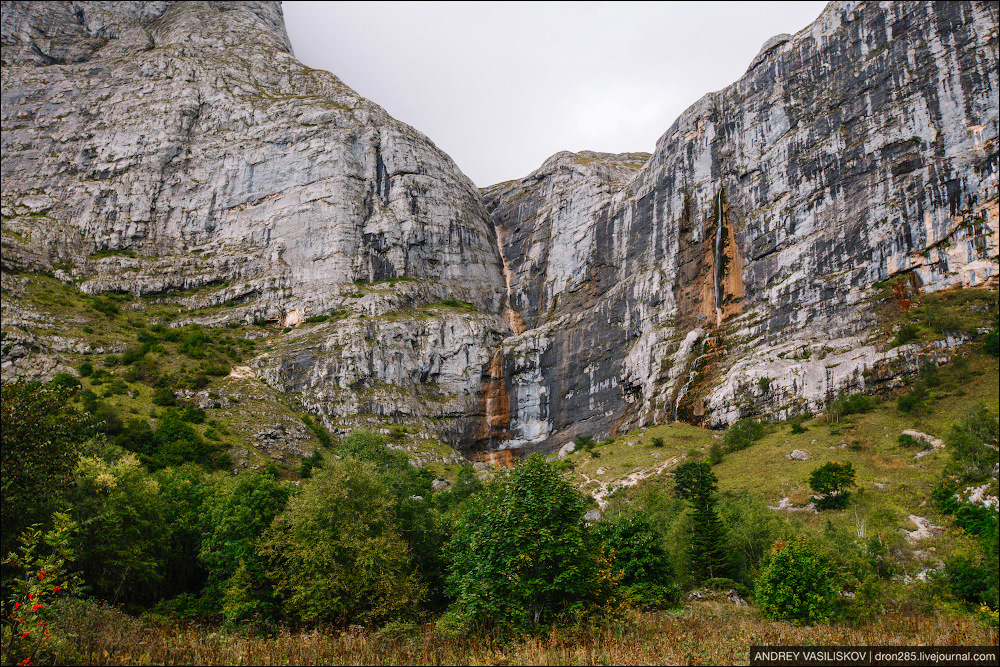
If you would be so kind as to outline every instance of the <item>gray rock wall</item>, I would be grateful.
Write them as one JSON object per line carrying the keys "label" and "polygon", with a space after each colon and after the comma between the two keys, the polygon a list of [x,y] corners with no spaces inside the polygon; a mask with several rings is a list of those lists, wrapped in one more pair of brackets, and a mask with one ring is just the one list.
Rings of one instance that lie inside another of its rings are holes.
{"label": "gray rock wall", "polygon": [[[280,371],[292,363],[272,355],[258,373],[287,391],[306,391],[335,374],[332,384],[309,400],[318,411],[333,415],[358,406],[346,385],[359,380],[371,385],[397,384],[416,392],[422,378],[436,375],[434,359],[466,350],[468,369],[443,373],[441,390],[450,395],[446,417],[475,421],[482,369],[505,326],[499,318],[505,292],[495,235],[476,188],[430,140],[350,90],[335,75],[306,67],[294,59],[277,2],[4,2],[2,26],[2,157],[3,270],[53,270],[88,293],[117,291],[149,296],[211,285],[186,303],[192,309],[232,302],[242,304],[211,324],[262,318],[293,326],[308,316],[343,310],[352,315],[327,332],[350,371],[330,372],[325,355],[314,355],[316,368],[300,363],[292,376]],[[445,299],[467,301],[477,314],[425,312],[411,327],[395,318],[391,335],[417,351],[447,345],[437,352],[390,360],[391,350],[364,345],[364,336],[380,340],[389,334],[377,323]],[[388,400],[365,403],[372,412],[406,415],[419,408]],[[371,283],[401,277],[406,282],[383,284],[359,297],[356,282]],[[287,354],[300,361],[307,351],[287,349]],[[461,331],[448,338],[439,329]],[[464,433],[472,426],[447,427]]]}
{"label": "gray rock wall", "polygon": [[[863,388],[891,353],[869,335],[876,320],[870,302],[874,284],[904,273],[925,290],[995,281],[998,270],[998,152],[997,9],[995,3],[840,3],[832,3],[806,30],[770,39],[739,81],[694,103],[662,137],[648,162],[622,185],[635,156],[560,153],[526,178],[485,189],[485,199],[501,235],[513,277],[511,298],[532,330],[505,341],[513,413],[511,445],[550,448],[580,432],[602,435],[620,428],[681,418],[721,425],[752,414],[779,416],[821,404],[840,388]],[[765,375],[772,382],[767,393],[757,387]]]}

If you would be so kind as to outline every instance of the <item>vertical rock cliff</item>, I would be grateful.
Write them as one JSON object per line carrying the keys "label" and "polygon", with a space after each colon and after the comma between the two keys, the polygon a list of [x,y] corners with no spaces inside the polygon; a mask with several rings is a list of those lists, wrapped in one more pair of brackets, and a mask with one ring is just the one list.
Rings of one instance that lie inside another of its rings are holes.
{"label": "vertical rock cliff", "polygon": [[998,40],[996,4],[981,2],[926,3],[836,2],[805,30],[769,39],[739,81],[696,102],[663,135],[647,162],[637,155],[556,154],[530,176],[483,190],[512,272],[510,300],[529,328],[505,341],[505,376],[512,406],[509,447],[551,447],[581,432],[597,434],[680,418],[719,426],[756,413],[778,416],[821,405],[841,389],[864,389],[887,359],[900,355],[874,336],[876,284],[901,275],[922,291],[996,282],[998,250]]}
{"label": "vertical rock cliff", "polygon": [[579,434],[603,435],[645,424],[681,419],[718,426],[755,413],[777,418],[825,403],[840,389],[863,389],[910,364],[907,349],[890,349],[876,329],[878,285],[896,278],[915,291],[995,283],[998,272],[998,35],[995,2],[835,2],[801,32],[769,39],[741,79],[693,104],[661,137],[653,154],[558,153],[527,177],[479,191],[432,142],[349,89],[331,73],[310,69],[294,59],[277,2],[73,2],[2,2],[2,266],[4,277],[4,377],[53,371],[24,350],[56,350],[52,323],[18,296],[14,274],[45,271],[89,294],[128,293],[135,311],[166,300],[184,307],[172,324],[235,325],[271,322],[275,336],[242,373],[251,373],[335,426],[351,427],[362,414],[417,421],[463,452],[506,466],[517,448],[550,449]]}
{"label": "vertical rock cliff", "polygon": [[[185,303],[189,310],[214,307],[213,315],[190,318],[208,325],[270,320],[291,327],[314,315],[335,314],[331,321],[305,335],[293,330],[286,343],[254,363],[257,375],[283,391],[300,392],[303,404],[332,418],[359,413],[441,417],[441,429],[457,447],[480,427],[482,375],[506,326],[501,317],[506,292],[495,233],[475,187],[431,141],[352,91],[332,74],[305,67],[293,57],[278,2],[4,2],[2,23],[3,271],[48,271],[88,293],[123,292],[152,299],[198,289]],[[5,329],[31,330],[30,313],[4,302]]]}

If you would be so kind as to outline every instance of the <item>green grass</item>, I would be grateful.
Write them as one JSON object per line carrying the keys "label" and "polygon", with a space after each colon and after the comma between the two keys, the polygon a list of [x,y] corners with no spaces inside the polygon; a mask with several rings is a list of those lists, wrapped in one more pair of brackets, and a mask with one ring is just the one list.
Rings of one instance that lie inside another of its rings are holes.
{"label": "green grass", "polygon": [[[796,518],[820,528],[828,518],[853,530],[855,513],[872,518],[873,525],[891,526],[894,530],[916,530],[907,517],[912,514],[928,518],[937,525],[947,526],[950,520],[938,514],[928,499],[950,458],[946,448],[915,459],[918,448],[900,446],[898,439],[903,430],[914,429],[942,439],[973,404],[984,403],[996,414],[1000,409],[1000,392],[996,381],[1000,368],[997,358],[975,353],[975,342],[965,346],[965,368],[950,362],[939,369],[941,384],[933,390],[926,412],[905,415],[898,412],[894,396],[885,397],[870,413],[842,417],[839,424],[827,424],[824,416],[766,425],[764,438],[743,450],[727,454],[721,463],[713,467],[720,492],[748,491],[773,504],[787,497],[793,506],[807,505],[813,493],[807,482],[812,471],[828,461],[851,462],[857,471],[857,488],[847,509],[827,511],[817,514],[795,512]],[[586,492],[593,494],[600,489],[597,479],[612,488],[634,472],[653,470],[665,461],[673,461],[661,474],[651,476],[624,491],[625,497],[634,497],[645,484],[672,484],[669,472],[692,456],[706,456],[711,443],[720,441],[721,432],[677,423],[647,428],[617,437],[610,443],[593,447],[598,456],[585,452],[575,452],[563,459],[567,475]],[[796,449],[805,451],[812,457],[806,461],[793,461],[784,456]],[[663,438],[664,446],[658,449],[652,446],[653,437]],[[946,543],[959,533],[950,529],[942,539]],[[796,434],[791,431],[797,422],[806,430]],[[595,481],[587,484],[585,476]]]}

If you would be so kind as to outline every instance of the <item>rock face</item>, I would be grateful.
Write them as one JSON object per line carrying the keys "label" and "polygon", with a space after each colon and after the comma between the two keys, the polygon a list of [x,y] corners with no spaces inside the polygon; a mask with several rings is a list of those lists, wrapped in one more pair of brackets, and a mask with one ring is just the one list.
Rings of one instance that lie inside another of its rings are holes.
{"label": "rock face", "polygon": [[[433,414],[459,420],[445,430],[472,434],[481,420],[481,374],[505,325],[500,318],[504,288],[496,236],[476,188],[430,140],[353,92],[330,73],[307,68],[293,57],[278,2],[4,2],[2,23],[3,271],[53,271],[90,294],[111,291],[150,295],[202,288],[186,305],[191,309],[227,305],[224,314],[205,322],[215,325],[264,319],[292,327],[312,315],[347,313],[337,326],[258,362],[258,373],[283,390],[305,392],[309,406],[332,417],[362,408],[381,414],[425,414],[419,403],[371,392],[373,387],[392,385],[408,396],[430,383],[447,398]],[[432,308],[441,301],[469,303],[468,309]],[[401,315],[420,314],[412,323]]]}
{"label": "rock face", "polygon": [[503,243],[510,272],[510,303],[519,310],[528,330],[505,340],[504,376],[512,407],[509,446],[552,448],[581,432],[597,434],[680,418],[719,426],[749,415],[785,416],[806,406],[815,409],[841,389],[861,389],[878,377],[884,360],[902,355],[873,339],[875,284],[900,275],[919,290],[996,282],[998,250],[998,128],[997,7],[988,3],[842,3],[831,3],[814,23],[797,34],[769,39],[740,81],[693,104],[665,133],[645,165],[640,155],[558,154],[526,178],[485,189],[484,196]]}
{"label": "rock face", "polygon": [[[679,419],[719,426],[752,414],[780,417],[827,402],[838,389],[861,389],[913,364],[914,349],[890,350],[872,334],[877,283],[898,277],[912,290],[996,282],[998,254],[998,11],[992,3],[833,3],[806,30],[769,39],[741,79],[691,106],[660,139],[653,154],[557,153],[528,177],[479,191],[427,138],[356,94],[330,73],[309,69],[294,59],[277,2],[2,2],[2,183],[5,373],[39,347],[49,370],[59,368],[54,339],[34,336],[41,318],[15,296],[25,290],[21,272],[46,271],[90,294],[113,292],[181,300],[191,321],[211,326],[271,321],[286,333],[248,366],[250,372],[332,422],[358,415],[384,415],[433,423],[439,435],[464,452],[486,449],[479,463],[510,466],[517,448],[554,450],[580,433],[598,437],[637,426]],[[66,339],[58,344],[73,351],[85,343]],[[899,357],[896,371],[882,362]]]}

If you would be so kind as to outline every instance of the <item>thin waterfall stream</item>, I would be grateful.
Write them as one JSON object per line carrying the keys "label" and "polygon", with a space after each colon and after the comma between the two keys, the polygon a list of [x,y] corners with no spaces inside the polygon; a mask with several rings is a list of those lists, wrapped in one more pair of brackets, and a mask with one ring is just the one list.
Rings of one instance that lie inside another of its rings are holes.
{"label": "thin waterfall stream", "polygon": [[717,318],[717,326],[720,326],[722,322],[722,282],[723,264],[722,259],[723,235],[722,202],[723,192],[720,186],[717,204],[716,227],[716,234],[714,252],[715,306]]}

